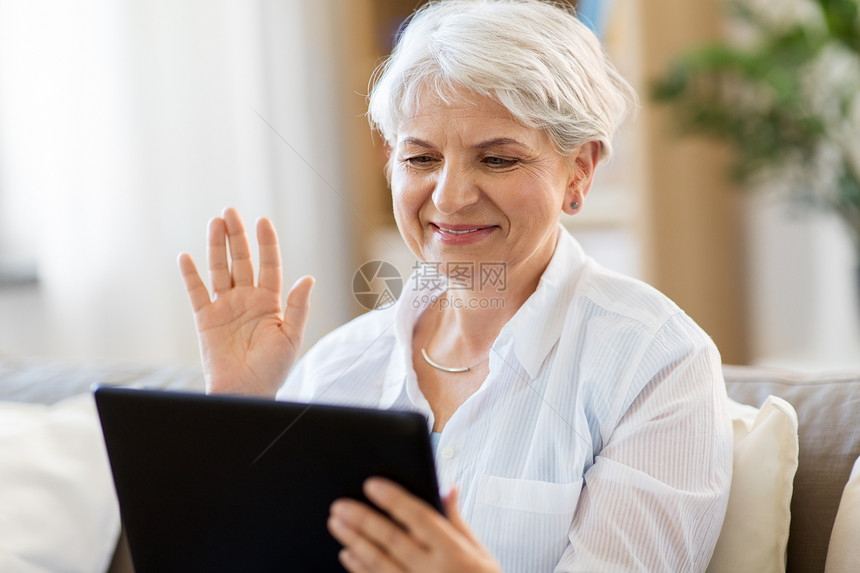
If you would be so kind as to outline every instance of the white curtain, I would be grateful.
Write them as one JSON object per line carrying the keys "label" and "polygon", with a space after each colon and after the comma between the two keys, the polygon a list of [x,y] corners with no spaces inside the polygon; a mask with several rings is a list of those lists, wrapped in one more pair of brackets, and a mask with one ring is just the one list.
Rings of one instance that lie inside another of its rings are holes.
{"label": "white curtain", "polygon": [[846,228],[836,214],[790,204],[766,193],[748,196],[745,204],[746,226],[750,353],[756,364],[813,371],[823,369],[855,369],[860,367],[860,282],[857,256]]}
{"label": "white curtain", "polygon": [[339,143],[337,30],[331,15],[338,0],[245,1],[241,0],[0,0],[0,259],[35,260],[38,270],[39,290],[23,295],[19,290],[0,290],[0,353],[21,353],[92,359],[164,361],[197,359],[193,324],[175,262],[178,252],[187,251],[205,268],[205,230],[208,219],[230,204],[240,209],[250,228],[257,216],[271,216],[282,237],[286,285],[307,272],[317,277],[307,343],[350,317],[350,217]]}

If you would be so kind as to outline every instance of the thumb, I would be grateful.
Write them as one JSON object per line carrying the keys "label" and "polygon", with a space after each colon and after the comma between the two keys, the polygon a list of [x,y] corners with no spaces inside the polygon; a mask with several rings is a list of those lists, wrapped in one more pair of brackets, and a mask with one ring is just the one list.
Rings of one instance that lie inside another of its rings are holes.
{"label": "thumb", "polygon": [[303,335],[309,311],[310,301],[310,295],[316,280],[310,276],[303,276],[292,286],[287,296],[283,328],[285,332],[291,331],[300,337]]}

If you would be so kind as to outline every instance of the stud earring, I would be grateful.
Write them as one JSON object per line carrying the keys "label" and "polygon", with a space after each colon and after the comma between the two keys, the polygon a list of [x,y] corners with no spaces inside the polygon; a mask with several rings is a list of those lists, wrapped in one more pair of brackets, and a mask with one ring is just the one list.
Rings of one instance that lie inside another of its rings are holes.
{"label": "stud earring", "polygon": [[579,209],[580,205],[581,204],[577,201],[573,201],[570,205],[571,209],[575,210]]}

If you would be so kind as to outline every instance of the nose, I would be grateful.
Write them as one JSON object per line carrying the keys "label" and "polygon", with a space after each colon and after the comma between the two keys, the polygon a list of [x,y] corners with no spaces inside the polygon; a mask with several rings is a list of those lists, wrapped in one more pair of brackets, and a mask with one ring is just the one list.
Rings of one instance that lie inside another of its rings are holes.
{"label": "nose", "polygon": [[467,170],[448,163],[440,172],[432,195],[432,199],[435,206],[441,213],[450,214],[477,202],[480,198],[480,189]]}

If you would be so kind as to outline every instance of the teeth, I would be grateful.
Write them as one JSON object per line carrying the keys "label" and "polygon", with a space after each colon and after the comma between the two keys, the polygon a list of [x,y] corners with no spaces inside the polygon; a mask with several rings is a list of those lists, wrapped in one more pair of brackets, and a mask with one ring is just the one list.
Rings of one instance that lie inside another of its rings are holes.
{"label": "teeth", "polygon": [[458,231],[447,229],[440,227],[441,230],[447,233],[456,234],[458,235],[465,234],[477,231],[479,229],[472,229],[460,231]]}

